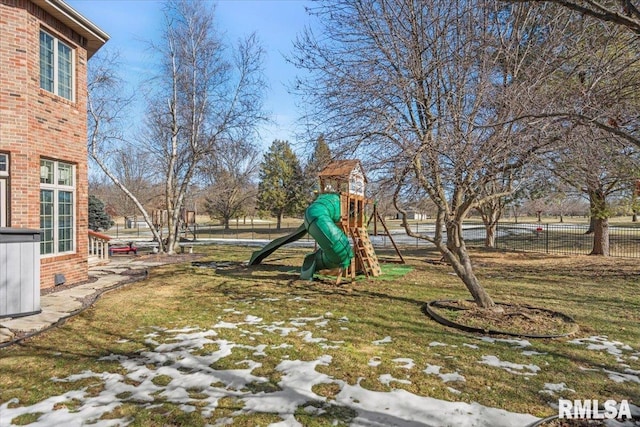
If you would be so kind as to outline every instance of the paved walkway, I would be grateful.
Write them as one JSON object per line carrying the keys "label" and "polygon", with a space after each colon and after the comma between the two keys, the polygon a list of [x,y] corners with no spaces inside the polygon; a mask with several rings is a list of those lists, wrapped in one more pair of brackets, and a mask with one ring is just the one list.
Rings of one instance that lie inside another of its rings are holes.
{"label": "paved walkway", "polygon": [[[138,257],[121,257],[113,257],[108,264],[90,267],[88,277],[96,279],[91,282],[41,296],[40,304],[42,312],[35,315],[13,318],[0,318],[0,346],[5,346],[24,337],[43,331],[76,314],[94,301],[102,292],[116,287],[125,282],[129,282],[134,278],[144,278],[146,269],[168,263],[152,259],[142,259]],[[122,274],[131,270],[137,271],[138,275]]]}

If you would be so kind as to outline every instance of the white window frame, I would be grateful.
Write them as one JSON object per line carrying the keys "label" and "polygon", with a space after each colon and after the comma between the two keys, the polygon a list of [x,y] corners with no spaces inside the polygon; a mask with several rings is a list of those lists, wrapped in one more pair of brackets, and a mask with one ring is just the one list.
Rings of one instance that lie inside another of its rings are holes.
{"label": "white window frame", "polygon": [[[42,82],[43,63],[40,63],[40,88],[72,102],[75,102],[76,70],[75,63],[75,58],[76,50],[70,45],[62,41],[47,31],[41,29],[39,34],[45,34],[53,39],[53,90],[51,91],[43,87]],[[64,96],[61,93],[59,74],[60,70],[60,58],[59,53],[60,45],[67,47],[71,53],[70,63],[71,67],[70,97]],[[41,40],[39,35],[39,40],[40,52],[42,49]],[[38,60],[42,61],[42,55],[41,53]]]}
{"label": "white window frame", "polygon": [[0,227],[7,227],[7,215],[9,207],[8,203],[7,184],[9,173],[10,166],[9,163],[9,155],[5,153],[0,153],[0,165],[4,165],[4,168],[0,168]]}
{"label": "white window frame", "polygon": [[0,227],[7,227],[7,213],[8,207],[7,198],[8,200],[7,193],[7,187],[6,183],[7,181],[4,177],[0,177]]}
{"label": "white window frame", "polygon": [[[77,232],[76,227],[76,208],[77,204],[76,189],[76,166],[72,163],[50,159],[42,158],[40,162],[40,196],[44,190],[53,192],[52,232],[53,236],[52,242],[53,246],[52,251],[48,253],[43,253],[44,243],[45,245],[44,235],[41,241],[41,257],[49,257],[76,253]],[[71,246],[70,250],[62,251],[59,249],[60,239],[60,192],[67,192],[71,193],[71,234],[70,238]],[[68,167],[70,184],[60,184],[60,180],[63,179],[60,166]],[[42,200],[40,203],[40,214],[42,217]],[[51,172],[45,164],[53,167]],[[52,182],[46,182],[50,176]],[[45,233],[43,227],[41,232]]]}

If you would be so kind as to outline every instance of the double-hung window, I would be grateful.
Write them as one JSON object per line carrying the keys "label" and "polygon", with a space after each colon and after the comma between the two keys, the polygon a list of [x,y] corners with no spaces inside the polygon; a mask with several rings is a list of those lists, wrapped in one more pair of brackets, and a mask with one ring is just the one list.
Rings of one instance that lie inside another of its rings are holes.
{"label": "double-hung window", "polygon": [[71,253],[75,251],[75,238],[74,234],[75,226],[74,214],[75,210],[75,168],[72,164],[46,159],[40,159],[40,203],[41,255]]}
{"label": "double-hung window", "polygon": [[61,97],[73,101],[74,97],[74,59],[73,61],[74,50],[69,46],[53,36],[46,32],[41,30],[40,33],[40,87]]}

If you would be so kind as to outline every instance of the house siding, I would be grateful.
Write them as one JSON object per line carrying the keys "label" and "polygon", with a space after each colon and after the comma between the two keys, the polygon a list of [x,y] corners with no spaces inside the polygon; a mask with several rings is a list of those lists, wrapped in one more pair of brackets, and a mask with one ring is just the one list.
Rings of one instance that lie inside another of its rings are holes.
{"label": "house siding", "polygon": [[[87,51],[83,46],[84,39],[36,5],[26,0],[0,0],[0,151],[9,153],[10,159],[9,180],[9,216],[7,225],[12,227],[40,229],[40,158],[47,158],[75,164],[75,253],[41,257],[41,288],[54,287],[54,274],[64,274],[67,283],[76,283],[88,280],[88,217],[87,206],[88,202],[86,124],[86,74]],[[75,49],[75,98],[72,102],[40,89],[39,46],[39,36],[41,28]]]}

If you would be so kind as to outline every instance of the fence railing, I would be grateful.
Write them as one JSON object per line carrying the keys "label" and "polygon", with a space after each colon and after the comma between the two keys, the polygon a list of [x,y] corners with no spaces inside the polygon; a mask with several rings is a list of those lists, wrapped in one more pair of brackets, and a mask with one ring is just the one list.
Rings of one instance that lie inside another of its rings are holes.
{"label": "fence railing", "polygon": [[[588,224],[553,224],[535,223],[523,224],[501,223],[497,226],[495,244],[497,248],[520,251],[540,252],[552,254],[583,255],[589,254],[593,248],[593,234],[586,234],[589,227]],[[640,257],[640,228],[629,227],[609,226],[609,238],[610,256],[617,257]],[[469,245],[484,245],[485,233],[484,227],[479,227],[472,230],[465,231],[465,239]]]}
{"label": "fence railing", "polygon": [[[593,247],[593,234],[585,234],[589,224],[549,223],[524,223],[500,222],[497,227],[495,244],[497,248],[510,250],[572,255],[589,254]],[[279,230],[271,223],[232,222],[227,230],[222,225],[193,224],[180,235],[190,239],[209,239],[214,238],[230,239],[271,240],[291,233],[297,229],[301,221],[283,221]],[[640,257],[640,227],[609,226],[610,255],[616,257]],[[481,223],[465,223],[463,236],[468,247],[482,247],[485,243],[486,229]],[[432,244],[422,239],[408,237],[400,227],[396,226],[392,231],[394,240],[402,248],[433,248]],[[109,230],[109,234],[116,238],[151,238],[150,229],[138,227],[125,229],[117,226]],[[411,226],[416,233],[434,235],[434,226],[432,222],[419,222]],[[387,236],[371,237],[375,247],[392,248],[391,242]],[[311,240],[308,234],[304,239]]]}

